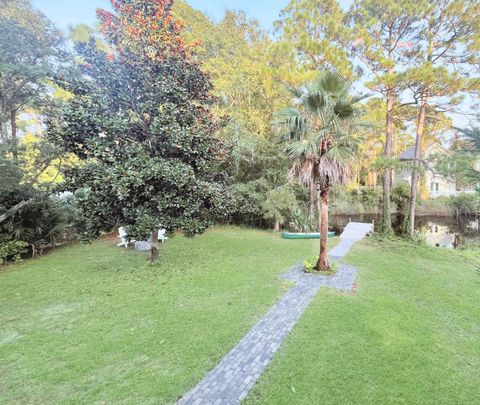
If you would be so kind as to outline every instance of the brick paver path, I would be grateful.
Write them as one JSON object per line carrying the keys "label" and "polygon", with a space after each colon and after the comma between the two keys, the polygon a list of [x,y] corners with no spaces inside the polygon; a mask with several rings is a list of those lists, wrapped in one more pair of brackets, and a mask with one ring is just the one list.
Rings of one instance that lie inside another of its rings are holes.
{"label": "brick paver path", "polygon": [[[180,400],[179,404],[211,405],[238,404],[246,397],[288,334],[322,286],[334,288],[343,291],[352,291],[357,269],[339,262],[339,269],[334,276],[322,276],[304,273],[302,265],[293,266],[282,278],[293,281],[294,285],[223,359],[215,368],[211,370],[197,386]],[[344,256],[355,242],[361,239],[372,230],[372,224],[362,224],[350,223],[342,234],[340,243],[331,252],[331,261],[338,261]]]}

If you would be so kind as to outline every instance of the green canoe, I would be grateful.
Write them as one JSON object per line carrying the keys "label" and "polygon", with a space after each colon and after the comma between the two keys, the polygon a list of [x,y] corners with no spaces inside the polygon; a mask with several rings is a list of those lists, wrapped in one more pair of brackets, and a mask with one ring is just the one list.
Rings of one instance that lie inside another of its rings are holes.
{"label": "green canoe", "polygon": [[[320,239],[320,233],[299,233],[287,232],[283,232],[282,234],[281,232],[281,237],[285,239]],[[330,238],[334,236],[335,236],[335,232],[331,231],[332,232],[328,232],[328,237]]]}

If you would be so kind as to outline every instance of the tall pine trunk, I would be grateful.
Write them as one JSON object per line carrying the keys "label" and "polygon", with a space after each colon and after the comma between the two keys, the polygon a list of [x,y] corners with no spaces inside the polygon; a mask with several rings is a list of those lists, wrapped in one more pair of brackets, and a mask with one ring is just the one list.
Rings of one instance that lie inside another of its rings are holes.
{"label": "tall pine trunk", "polygon": [[415,233],[415,220],[419,178],[419,168],[422,157],[422,150],[423,136],[427,104],[427,89],[422,89],[421,102],[416,131],[416,139],[414,157],[411,179],[411,193],[409,215],[409,234],[412,239]]}
{"label": "tall pine trunk", "polygon": [[329,225],[329,187],[325,187],[327,188],[321,190],[320,195],[320,203],[321,207],[320,218],[320,252],[319,259],[316,265],[316,269],[319,271],[326,271],[330,269],[327,252],[328,231]]}
{"label": "tall pine trunk", "polygon": [[[384,171],[383,182],[383,211],[382,232],[385,234],[389,234],[393,233],[391,217],[391,199],[390,199],[392,184],[392,174],[393,172],[391,167],[387,166]],[[393,119],[394,97],[393,89],[389,89],[387,92],[386,107],[386,133],[384,152],[384,157],[388,160],[392,158],[393,152]]]}

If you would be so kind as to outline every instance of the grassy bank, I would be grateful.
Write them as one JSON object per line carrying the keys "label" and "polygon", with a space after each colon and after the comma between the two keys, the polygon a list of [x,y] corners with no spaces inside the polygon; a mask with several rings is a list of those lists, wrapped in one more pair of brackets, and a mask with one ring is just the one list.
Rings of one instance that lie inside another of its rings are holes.
{"label": "grassy bank", "polygon": [[237,228],[217,228],[194,240],[177,237],[168,241],[162,248],[162,259],[158,265],[149,266],[144,255],[134,251],[115,247],[116,239],[102,239],[91,245],[78,245],[57,250],[44,257],[8,267],[0,272],[0,359],[0,390],[2,403],[171,403],[198,382],[201,378],[246,332],[285,289],[276,277],[292,264],[309,256],[314,252],[317,241],[286,241],[271,233]]}
{"label": "grassy bank", "polygon": [[247,402],[267,404],[308,404],[320,402],[324,404],[417,403],[427,404],[452,403],[480,403],[480,339],[480,251],[451,251],[425,247],[416,247],[400,243],[377,245],[365,243],[356,246],[347,261],[359,268],[356,294],[343,294],[325,289],[318,295],[271,364]]}

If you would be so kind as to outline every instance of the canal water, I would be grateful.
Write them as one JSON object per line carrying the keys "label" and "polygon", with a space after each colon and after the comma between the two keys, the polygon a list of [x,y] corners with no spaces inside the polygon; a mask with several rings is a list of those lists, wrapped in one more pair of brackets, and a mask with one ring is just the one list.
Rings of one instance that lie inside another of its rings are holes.
{"label": "canal water", "polygon": [[[480,218],[456,218],[449,216],[418,216],[416,219],[416,229],[429,244],[435,246],[449,248],[454,248],[463,244],[468,240],[480,237]],[[354,215],[334,215],[330,217],[330,228],[340,234],[349,221],[366,222],[374,222],[375,226],[375,231],[379,231],[381,223],[381,215],[377,214],[358,214]],[[391,216],[395,231],[399,234],[402,228],[402,216]]]}

